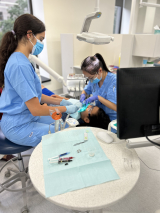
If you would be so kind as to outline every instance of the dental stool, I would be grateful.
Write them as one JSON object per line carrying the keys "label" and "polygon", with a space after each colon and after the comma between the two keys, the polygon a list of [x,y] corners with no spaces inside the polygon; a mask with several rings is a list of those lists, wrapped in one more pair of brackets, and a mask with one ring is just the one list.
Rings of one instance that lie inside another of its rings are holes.
{"label": "dental stool", "polygon": [[[0,184],[0,193],[1,193],[6,190],[6,191],[15,192],[21,191],[23,192],[23,196],[24,206],[21,210],[21,213],[28,213],[29,211],[27,207],[27,195],[26,190],[32,186],[32,184],[29,184],[27,187],[27,181],[30,180],[28,173],[28,168],[24,168],[23,157],[22,159],[21,153],[30,149],[34,147],[26,146],[24,146],[18,145],[10,141],[6,138],[5,137],[0,128],[0,154],[4,155],[11,154],[18,154],[18,157],[16,157],[6,162],[0,169],[0,173],[6,165],[12,162],[16,168],[17,169],[13,169],[10,167],[8,167],[6,172],[5,173],[5,177],[8,178],[5,182],[1,183]],[[18,189],[10,189],[9,187],[16,183],[16,182],[20,181],[22,185],[22,188]],[[16,160],[17,158],[19,167],[12,161],[15,160]],[[25,155],[22,157],[31,156],[29,155]],[[12,175],[11,172],[14,173],[16,174],[14,175]]]}

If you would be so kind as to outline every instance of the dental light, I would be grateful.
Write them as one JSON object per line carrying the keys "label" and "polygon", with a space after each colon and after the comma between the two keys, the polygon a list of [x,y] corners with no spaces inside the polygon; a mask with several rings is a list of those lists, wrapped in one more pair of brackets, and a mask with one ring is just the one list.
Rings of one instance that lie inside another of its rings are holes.
{"label": "dental light", "polygon": [[66,88],[66,82],[65,84],[64,78],[57,73],[48,66],[41,61],[40,59],[33,55],[29,55],[29,58],[30,62],[33,62],[38,65],[42,68],[57,80],[58,80],[60,83],[61,81]]}
{"label": "dental light", "polygon": [[111,42],[112,41],[114,41],[114,37],[108,36],[108,35],[95,32],[88,32],[92,21],[94,19],[100,18],[102,14],[99,9],[99,0],[96,0],[96,3],[95,12],[90,13],[92,14],[87,15],[84,21],[81,32],[80,34],[77,34],[77,39],[81,41],[84,41],[89,43],[98,45],[107,44]]}

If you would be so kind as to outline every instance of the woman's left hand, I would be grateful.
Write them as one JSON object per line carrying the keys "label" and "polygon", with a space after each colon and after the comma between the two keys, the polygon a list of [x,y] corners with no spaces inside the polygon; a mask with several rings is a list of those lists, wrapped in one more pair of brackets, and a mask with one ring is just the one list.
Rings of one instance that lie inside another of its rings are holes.
{"label": "woman's left hand", "polygon": [[89,97],[89,98],[85,100],[85,103],[86,105],[97,100],[98,100],[98,96],[91,96],[93,97]]}

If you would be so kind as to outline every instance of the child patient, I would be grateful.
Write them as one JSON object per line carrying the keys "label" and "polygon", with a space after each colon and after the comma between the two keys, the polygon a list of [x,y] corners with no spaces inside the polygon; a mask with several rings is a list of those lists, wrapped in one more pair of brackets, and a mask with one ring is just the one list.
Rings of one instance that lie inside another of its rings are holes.
{"label": "child patient", "polygon": [[81,112],[80,116],[82,117],[77,121],[79,121],[79,125],[77,126],[88,126],[101,128],[106,129],[108,129],[108,125],[110,122],[109,116],[104,112],[104,110],[96,106],[93,106],[89,105],[85,111]]}
{"label": "child patient", "polygon": [[[80,112],[78,111],[73,114],[71,114],[69,115],[77,120],[78,120],[79,124],[78,126],[88,126],[101,128],[106,129],[108,129],[108,125],[110,122],[109,116],[104,112],[104,110],[96,106],[89,105],[84,111]],[[70,99],[64,98],[67,100],[71,103],[77,106],[77,107],[81,108],[82,105],[80,101],[76,99]],[[63,97],[57,95],[53,95],[53,97],[57,98],[64,99]],[[66,116],[63,115],[63,120]],[[62,113],[65,114],[67,113]]]}
{"label": "child patient", "polygon": [[[82,112],[78,112],[78,110],[76,113],[69,115],[77,120],[78,120],[79,124],[78,126],[88,126],[102,128],[104,129],[108,129],[108,125],[110,122],[109,116],[104,112],[104,110],[96,106],[89,105],[86,109],[86,110]],[[42,85],[42,90],[43,92],[45,88],[47,90],[47,94],[45,95],[51,96],[54,98],[60,99],[64,99],[67,100],[73,104],[77,105],[80,108],[82,105],[79,100],[74,99],[70,99],[63,97],[57,95],[53,93],[54,94],[49,94],[48,91],[51,92],[51,91],[47,89],[43,86]],[[64,112],[62,117],[63,121],[66,117],[68,115],[65,113]]]}

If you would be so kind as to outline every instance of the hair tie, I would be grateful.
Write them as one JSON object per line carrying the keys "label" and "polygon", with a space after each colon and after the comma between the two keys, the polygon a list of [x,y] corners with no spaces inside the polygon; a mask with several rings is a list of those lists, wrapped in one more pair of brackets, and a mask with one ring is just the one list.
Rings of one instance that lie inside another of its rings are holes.
{"label": "hair tie", "polygon": [[15,30],[11,30],[12,34],[15,36],[16,35],[14,31]]}

